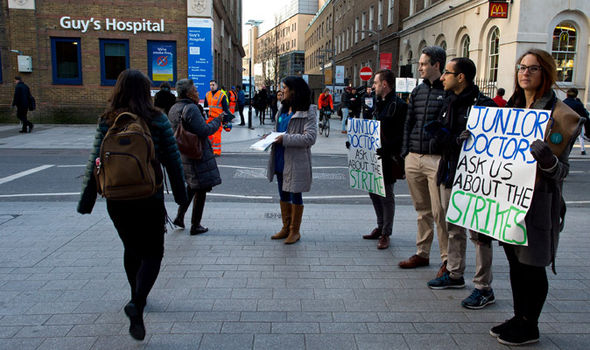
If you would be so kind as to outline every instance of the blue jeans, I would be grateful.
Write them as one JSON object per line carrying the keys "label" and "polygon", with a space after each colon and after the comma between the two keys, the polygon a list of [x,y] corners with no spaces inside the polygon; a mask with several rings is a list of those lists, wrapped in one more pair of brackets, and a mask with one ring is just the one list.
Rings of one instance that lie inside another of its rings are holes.
{"label": "blue jeans", "polygon": [[342,119],[342,131],[345,131],[346,129],[346,122],[348,118],[349,113],[349,109],[344,107],[341,109],[343,118]]}
{"label": "blue jeans", "polygon": [[286,192],[282,190],[283,180],[283,173],[279,173],[277,172],[276,174],[277,178],[280,200],[284,202],[287,202],[298,205],[303,205],[302,197],[302,193],[298,193]]}

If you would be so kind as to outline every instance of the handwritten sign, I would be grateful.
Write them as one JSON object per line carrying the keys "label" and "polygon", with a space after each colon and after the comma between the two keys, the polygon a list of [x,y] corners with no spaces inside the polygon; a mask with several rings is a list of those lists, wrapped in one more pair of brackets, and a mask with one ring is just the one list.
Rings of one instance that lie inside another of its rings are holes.
{"label": "handwritten sign", "polygon": [[446,219],[451,223],[465,227],[487,235],[506,243],[518,245],[527,245],[527,232],[524,220],[529,207],[533,193],[537,165],[529,150],[532,142],[537,139],[544,139],[545,128],[550,118],[549,111],[512,108],[498,108],[474,106],[469,115],[467,127],[472,134],[462,147]]}
{"label": "handwritten sign", "polygon": [[385,193],[384,182],[381,159],[377,158],[376,150],[381,147],[380,138],[380,121],[354,118],[348,118],[347,136],[350,143],[348,159],[349,177],[351,188],[379,195],[385,197]]}

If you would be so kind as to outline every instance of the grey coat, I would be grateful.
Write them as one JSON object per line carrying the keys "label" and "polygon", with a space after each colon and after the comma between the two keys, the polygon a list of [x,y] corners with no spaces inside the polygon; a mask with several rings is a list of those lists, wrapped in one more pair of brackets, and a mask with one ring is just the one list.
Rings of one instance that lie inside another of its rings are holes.
{"label": "grey coat", "polygon": [[[283,136],[284,156],[283,185],[282,191],[295,193],[310,192],[312,180],[311,157],[311,146],[315,144],[317,133],[317,121],[316,116],[317,108],[315,105],[311,105],[308,111],[297,111],[290,119],[286,132]],[[272,182],[275,172],[275,143],[271,148],[270,156],[267,169],[267,179]],[[280,114],[280,110],[277,114],[277,121]]]}
{"label": "grey coat", "polygon": [[192,101],[188,99],[181,99],[171,107],[168,116],[175,132],[178,126],[184,109],[183,125],[186,130],[199,136],[203,149],[202,158],[198,160],[191,159],[181,154],[185,179],[190,188],[197,190],[209,189],[222,183],[220,175],[208,136],[213,134],[219,129],[221,121],[217,118],[207,124],[197,105]]}

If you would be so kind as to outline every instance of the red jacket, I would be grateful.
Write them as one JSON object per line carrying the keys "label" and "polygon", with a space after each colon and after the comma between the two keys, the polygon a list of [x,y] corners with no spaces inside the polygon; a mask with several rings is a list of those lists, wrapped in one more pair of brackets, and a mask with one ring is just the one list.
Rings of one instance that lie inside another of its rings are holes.
{"label": "red jacket", "polygon": [[318,102],[318,109],[320,109],[320,110],[324,107],[330,107],[331,111],[332,110],[334,109],[333,104],[333,100],[331,95],[326,95],[323,93],[319,95]]}

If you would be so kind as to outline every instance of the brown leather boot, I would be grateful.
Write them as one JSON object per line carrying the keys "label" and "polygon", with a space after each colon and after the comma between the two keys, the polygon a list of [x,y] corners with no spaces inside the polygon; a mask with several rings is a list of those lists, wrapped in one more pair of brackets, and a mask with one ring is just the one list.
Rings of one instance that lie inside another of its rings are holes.
{"label": "brown leather boot", "polygon": [[280,201],[281,214],[283,225],[282,229],[270,238],[272,239],[286,239],[289,234],[289,228],[291,221],[292,207],[291,209],[292,204],[289,202]]}
{"label": "brown leather boot", "polygon": [[300,238],[300,228],[302,217],[304,206],[300,205],[292,204],[291,225],[290,224],[289,234],[287,238],[284,243],[287,244],[292,244],[297,242]]}

